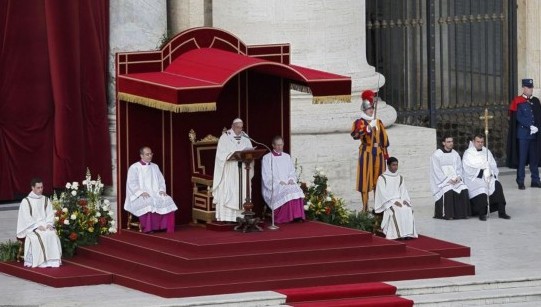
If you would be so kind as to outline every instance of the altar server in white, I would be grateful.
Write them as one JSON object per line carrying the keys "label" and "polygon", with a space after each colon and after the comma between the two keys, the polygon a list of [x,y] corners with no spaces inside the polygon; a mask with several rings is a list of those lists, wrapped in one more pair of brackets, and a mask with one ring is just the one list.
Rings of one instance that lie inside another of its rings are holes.
{"label": "altar server in white", "polygon": [[32,191],[21,202],[19,209],[17,225],[17,237],[21,239],[25,238],[24,251],[24,266],[31,267],[59,267],[61,263],[62,250],[60,240],[54,228],[54,212],[52,204],[48,198],[43,195],[43,181],[39,178],[34,178],[31,182]]}
{"label": "altar server in white", "polygon": [[503,219],[508,219],[512,218],[506,212],[506,202],[501,183],[498,180],[499,170],[491,151],[484,147],[484,136],[478,133],[470,143],[469,148],[464,152],[463,161],[464,181],[468,188],[471,206],[473,215],[479,215],[480,221],[486,221],[488,212],[487,207],[490,202],[490,212],[498,211],[498,216]]}
{"label": "altar server in white", "polygon": [[418,237],[415,224],[411,202],[408,192],[405,185],[404,178],[398,174],[398,160],[394,157],[390,157],[387,161],[387,169],[383,174],[378,177],[375,196],[375,213],[383,213],[382,221],[380,226],[387,239],[410,239]]}
{"label": "altar server in white", "polygon": [[453,138],[445,135],[442,139],[442,148],[435,150],[430,159],[430,181],[432,193],[435,201],[435,206],[434,217],[447,220],[452,219],[464,219],[471,215],[471,211],[467,187],[463,181],[462,161],[458,153],[453,149],[454,143]]}

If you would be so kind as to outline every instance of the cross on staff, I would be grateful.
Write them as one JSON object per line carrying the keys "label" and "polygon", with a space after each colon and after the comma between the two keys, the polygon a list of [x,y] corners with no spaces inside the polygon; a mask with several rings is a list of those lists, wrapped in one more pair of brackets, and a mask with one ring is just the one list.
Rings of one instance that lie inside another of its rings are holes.
{"label": "cross on staff", "polygon": [[484,113],[484,115],[479,117],[479,119],[484,120],[484,125],[485,141],[485,145],[488,150],[488,143],[489,125],[489,119],[493,119],[494,117],[493,115],[489,115],[488,108],[485,108]]}

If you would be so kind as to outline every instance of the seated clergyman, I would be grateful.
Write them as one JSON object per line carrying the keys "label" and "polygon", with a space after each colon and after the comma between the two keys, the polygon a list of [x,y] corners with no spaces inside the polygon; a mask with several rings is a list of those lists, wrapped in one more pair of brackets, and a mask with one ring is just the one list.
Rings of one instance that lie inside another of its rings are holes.
{"label": "seated clergyman", "polygon": [[375,200],[375,213],[383,213],[381,228],[387,239],[409,239],[418,237],[416,230],[411,201],[403,177],[398,174],[398,160],[394,157],[390,157],[387,161],[387,169],[378,179],[376,187]]}
{"label": "seated clergyman", "polygon": [[160,230],[165,230],[169,233],[174,232],[175,226],[175,211],[178,209],[173,200],[166,192],[166,186],[164,177],[159,168],[156,164],[151,162],[153,155],[151,148],[144,146],[139,151],[141,159],[130,166],[127,177],[126,190],[126,197],[124,205],[124,209],[138,217],[141,224],[142,231],[147,233]]}
{"label": "seated clergyman", "polygon": [[61,263],[62,250],[60,240],[54,228],[54,212],[52,204],[48,198],[43,195],[43,181],[39,178],[34,178],[31,182],[32,191],[21,202],[19,209],[17,225],[17,237],[21,239],[25,239],[24,252],[24,265],[28,267],[59,267]]}

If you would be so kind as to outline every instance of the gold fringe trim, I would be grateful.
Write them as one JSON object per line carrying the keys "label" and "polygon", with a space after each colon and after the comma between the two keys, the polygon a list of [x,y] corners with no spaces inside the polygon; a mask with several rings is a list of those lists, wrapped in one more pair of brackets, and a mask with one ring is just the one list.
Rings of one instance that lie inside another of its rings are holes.
{"label": "gold fringe trim", "polygon": [[309,86],[294,83],[290,83],[290,89],[293,90],[310,94],[312,94],[312,92]]}
{"label": "gold fringe trim", "polygon": [[212,111],[216,111],[216,103],[214,102],[205,103],[185,104],[176,104],[167,102],[144,97],[126,93],[122,92],[118,92],[118,99],[128,102],[143,105],[148,107],[162,110],[176,113],[199,112]]}
{"label": "gold fringe trim", "polygon": [[323,96],[313,97],[313,99],[312,103],[315,104],[321,104],[342,103],[350,103],[351,101],[351,95],[338,95],[336,96]]}

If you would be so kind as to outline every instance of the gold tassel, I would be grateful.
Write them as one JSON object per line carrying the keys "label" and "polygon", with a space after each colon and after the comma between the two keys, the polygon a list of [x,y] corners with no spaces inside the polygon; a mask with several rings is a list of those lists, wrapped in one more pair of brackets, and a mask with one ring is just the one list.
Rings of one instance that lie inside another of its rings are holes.
{"label": "gold tassel", "polygon": [[351,101],[351,95],[339,95],[337,96],[321,96],[313,97],[313,104],[323,104],[342,103],[350,103]]}
{"label": "gold tassel", "polygon": [[121,100],[132,103],[143,105],[148,107],[162,110],[176,113],[199,112],[212,111],[216,111],[216,103],[214,102],[205,103],[185,104],[176,104],[153,99],[139,96],[122,92],[118,92],[118,98]]}

